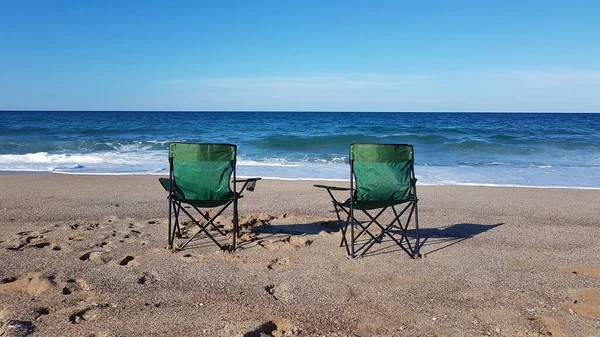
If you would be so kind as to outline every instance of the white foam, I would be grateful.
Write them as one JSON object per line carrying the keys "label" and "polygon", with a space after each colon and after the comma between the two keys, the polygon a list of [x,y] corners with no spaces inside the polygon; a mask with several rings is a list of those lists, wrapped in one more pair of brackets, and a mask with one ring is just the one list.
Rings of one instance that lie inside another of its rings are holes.
{"label": "white foam", "polygon": [[9,163],[56,163],[67,164],[90,163],[99,163],[104,162],[103,158],[97,155],[80,155],[58,154],[49,154],[46,152],[40,152],[36,153],[30,153],[22,155],[0,155],[0,163],[4,164]]}
{"label": "white foam", "polygon": [[241,166],[270,166],[291,167],[296,167],[303,166],[302,164],[296,163],[273,162],[268,162],[248,161],[237,161],[236,165]]}
{"label": "white foam", "polygon": [[[415,170],[419,185],[503,186],[600,189],[600,166],[577,167],[556,167],[548,165],[521,167],[512,165],[440,166],[416,165]],[[135,151],[131,152],[109,151],[89,154],[77,153],[72,154],[39,152],[20,155],[0,155],[0,171],[15,172],[50,172],[66,174],[105,175],[167,175],[169,168],[167,152],[163,151]],[[282,180],[324,180],[347,181],[350,175],[348,163],[339,162],[295,162],[271,157],[265,161],[257,160],[238,160],[237,176],[258,177]]]}

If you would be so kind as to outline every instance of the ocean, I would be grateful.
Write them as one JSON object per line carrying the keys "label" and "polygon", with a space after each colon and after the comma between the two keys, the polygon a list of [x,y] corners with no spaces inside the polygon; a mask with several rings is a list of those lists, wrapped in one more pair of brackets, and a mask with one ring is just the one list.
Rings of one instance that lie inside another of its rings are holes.
{"label": "ocean", "polygon": [[257,176],[265,178],[290,179],[349,180],[348,151],[352,142],[396,143],[413,144],[415,151],[415,171],[419,184],[600,188],[600,114],[584,113],[412,113],[350,112],[91,112],[1,111],[0,116],[0,172],[48,172],[68,174],[168,175],[168,143],[174,141],[232,143],[238,146],[238,176]]}

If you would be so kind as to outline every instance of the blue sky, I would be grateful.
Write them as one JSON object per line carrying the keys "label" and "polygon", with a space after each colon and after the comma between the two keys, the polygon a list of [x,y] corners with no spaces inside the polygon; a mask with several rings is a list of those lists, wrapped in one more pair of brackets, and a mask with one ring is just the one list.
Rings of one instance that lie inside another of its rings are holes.
{"label": "blue sky", "polygon": [[0,0],[0,110],[283,110],[306,111],[531,111],[600,112],[600,1],[310,1],[132,1],[55,1]]}

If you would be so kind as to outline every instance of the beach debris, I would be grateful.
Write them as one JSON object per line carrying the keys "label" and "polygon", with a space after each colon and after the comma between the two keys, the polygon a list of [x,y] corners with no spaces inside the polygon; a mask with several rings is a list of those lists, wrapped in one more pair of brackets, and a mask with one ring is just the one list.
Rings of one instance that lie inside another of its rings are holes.
{"label": "beach debris", "polygon": [[24,337],[29,335],[33,333],[36,329],[33,323],[29,321],[15,320],[10,320],[6,326],[5,332],[1,333],[2,337],[5,333],[9,336],[20,337]]}
{"label": "beach debris", "polygon": [[269,294],[276,300],[277,300],[277,297],[275,295],[275,286],[274,284],[270,284],[264,287],[265,291]]}

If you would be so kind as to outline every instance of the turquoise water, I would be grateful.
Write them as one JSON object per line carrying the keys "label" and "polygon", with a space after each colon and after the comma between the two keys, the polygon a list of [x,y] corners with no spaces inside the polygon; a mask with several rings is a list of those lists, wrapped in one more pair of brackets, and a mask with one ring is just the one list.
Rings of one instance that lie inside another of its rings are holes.
{"label": "turquoise water", "polygon": [[349,179],[348,148],[352,142],[403,143],[414,144],[417,176],[420,184],[472,184],[576,187],[600,188],[600,114],[486,113],[375,113],[318,112],[5,112],[0,112],[0,171],[23,171],[79,174],[168,174],[167,145],[171,141],[210,142],[234,143],[238,145],[238,175],[290,179]]}

